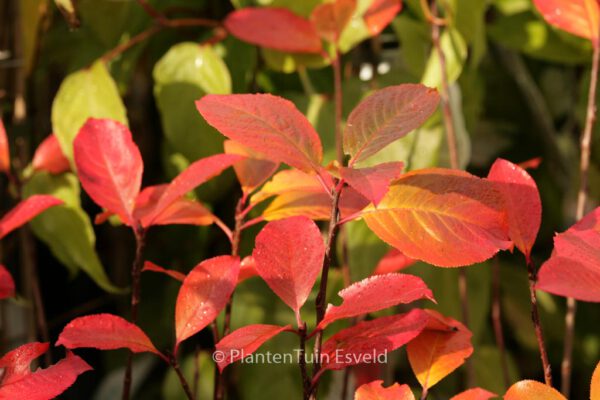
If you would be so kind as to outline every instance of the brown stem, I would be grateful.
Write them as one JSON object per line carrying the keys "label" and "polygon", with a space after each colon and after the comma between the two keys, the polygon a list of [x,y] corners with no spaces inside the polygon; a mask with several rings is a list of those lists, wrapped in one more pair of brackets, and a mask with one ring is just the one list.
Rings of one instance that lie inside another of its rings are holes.
{"label": "brown stem", "polygon": [[[596,96],[600,58],[600,44],[596,42],[594,46],[592,65],[589,88],[585,127],[581,138],[580,173],[580,183],[577,200],[576,219],[579,221],[584,215],[586,206],[588,191],[588,178],[593,127],[596,117]],[[565,327],[564,349],[563,358],[561,366],[561,390],[564,395],[568,397],[570,391],[573,347],[576,311],[577,304],[575,299],[567,298],[567,312],[565,318],[566,329]]]}
{"label": "brown stem", "polygon": [[144,41],[149,38],[163,29],[163,26],[159,25],[154,25],[149,28],[145,30],[134,36],[126,42],[120,44],[114,48],[102,55],[100,59],[104,62],[108,62],[137,44]]}
{"label": "brown stem", "polygon": [[500,284],[501,280],[500,275],[500,265],[497,258],[493,259],[492,271],[493,275],[492,280],[492,318],[496,343],[500,354],[503,382],[506,390],[510,385],[510,380],[505,346],[501,316],[501,291]]}
{"label": "brown stem", "polygon": [[[134,230],[136,241],[136,253],[131,272],[132,278],[131,312],[131,322],[135,324],[137,322],[138,312],[138,307],[140,300],[141,284],[140,286],[141,271],[143,264],[143,251],[145,244],[145,237],[146,231],[141,227]],[[129,352],[127,360],[122,397],[123,400],[128,400],[130,397],[132,372],[133,370],[133,352]]]}
{"label": "brown stem", "polygon": [[[320,285],[316,300],[316,327],[323,320],[325,313],[326,294],[327,290],[328,276],[330,265],[333,259],[333,253],[335,250],[335,241],[338,229],[339,213],[339,201],[343,182],[339,182],[336,186],[333,199],[327,239],[326,242],[326,249],[324,258]],[[315,356],[313,374],[313,379],[311,393],[311,398],[315,398],[318,387],[318,381],[317,377],[320,376],[321,363],[320,361],[323,331],[319,330],[316,335],[314,352]]]}
{"label": "brown stem", "polygon": [[300,326],[298,331],[300,338],[299,360],[298,361],[300,369],[302,381],[303,389],[303,399],[306,400],[310,399],[311,389],[311,382],[307,372],[306,357],[306,342],[307,336],[306,323],[304,323]]}
{"label": "brown stem", "polygon": [[[247,196],[244,194],[239,200],[236,206],[235,215],[235,225],[231,239],[231,255],[236,257],[239,253],[239,245],[245,217],[244,210],[246,204]],[[215,365],[215,377],[214,400],[221,400],[225,397],[226,387],[226,383],[225,374],[220,373],[217,365]],[[225,308],[223,330],[223,338],[231,332],[231,319],[233,299],[234,294],[233,292],[227,303]]]}
{"label": "brown stem", "polygon": [[531,318],[534,326],[544,372],[544,376],[546,385],[552,386],[551,368],[545,346],[542,328],[541,326],[535,288],[535,284],[537,279],[535,268],[531,262],[527,262],[528,269],[529,285],[531,308]]}
{"label": "brown stem", "polygon": [[171,354],[169,356],[169,362],[175,371],[180,381],[182,387],[186,395],[189,400],[193,400],[195,399],[190,387],[181,370],[179,364],[175,355]]}

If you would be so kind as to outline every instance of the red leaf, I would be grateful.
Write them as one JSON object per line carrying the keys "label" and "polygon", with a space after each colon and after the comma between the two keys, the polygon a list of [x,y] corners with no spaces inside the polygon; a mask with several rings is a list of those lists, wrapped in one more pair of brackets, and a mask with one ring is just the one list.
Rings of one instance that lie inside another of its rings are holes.
{"label": "red leaf", "polygon": [[394,350],[414,339],[426,327],[429,317],[427,313],[419,309],[414,309],[408,313],[378,318],[374,320],[363,322],[341,331],[334,335],[323,344],[321,357],[324,369],[342,369],[348,366],[366,362],[376,362],[373,358]]}
{"label": "red leaf", "polygon": [[421,278],[405,274],[389,274],[385,275],[376,275],[353,284],[337,294],[344,300],[340,306],[328,305],[324,318],[318,328],[323,329],[332,322],[343,318],[347,318],[370,313],[400,304],[406,304],[422,298],[426,298],[435,302],[432,292]]}
{"label": "red leaf", "polygon": [[377,207],[369,206],[362,211],[362,215],[369,228],[384,241],[393,246],[409,257],[442,267],[451,267],[462,266],[484,261],[500,250],[509,248],[512,244],[508,239],[508,229],[503,201],[494,183],[476,177],[463,171],[436,168],[413,171],[405,174],[391,185],[387,194]]}
{"label": "red leaf", "polygon": [[557,391],[551,387],[539,382],[531,380],[522,380],[512,385],[505,394],[503,399],[506,400],[568,400]]}
{"label": "red leaf", "polygon": [[252,256],[247,256],[242,259],[238,279],[238,284],[250,278],[258,275],[256,268],[256,262]]}
{"label": "red leaf", "polygon": [[387,192],[392,181],[400,177],[404,164],[401,162],[390,162],[377,165],[373,167],[361,168],[340,168],[340,173],[343,179],[351,186],[377,206]]}
{"label": "red leaf", "polygon": [[213,321],[228,302],[237,282],[240,265],[239,257],[220,256],[203,261],[188,273],[180,289],[177,299],[175,313],[176,337],[175,354],[180,343],[201,330]]}
{"label": "red leaf", "polygon": [[508,161],[498,158],[492,166],[488,175],[488,179],[499,183],[497,188],[504,202],[508,220],[509,236],[519,250],[524,253],[528,261],[540,227],[542,210],[540,197],[536,183],[530,175],[522,168]]}
{"label": "red leaf", "polygon": [[534,0],[534,3],[538,10],[549,24],[575,35],[591,40],[595,47],[598,43],[599,9],[597,0]]}
{"label": "red leaf", "polygon": [[[222,172],[222,171],[231,166],[242,158],[240,155],[218,154],[198,160],[193,163],[176,177],[171,183],[166,186],[162,185],[155,187],[156,192],[150,192],[146,194],[139,201],[142,205],[139,206],[148,208],[143,211],[136,211],[136,215],[141,221],[143,226],[148,226],[160,224],[158,221],[160,216],[162,218],[167,209],[189,192]],[[150,196],[147,200],[145,196]]]}
{"label": "red leaf", "polygon": [[350,20],[356,8],[356,0],[335,0],[334,2],[319,4],[311,13],[311,20],[320,36],[326,40],[332,42],[337,42],[342,32]]}
{"label": "red leaf", "polygon": [[140,190],[143,167],[143,163],[138,147],[133,141],[131,133],[126,126],[117,121],[106,119],[97,119],[89,118],[80,130],[74,141],[74,158],[80,180],[83,187],[88,194],[98,205],[119,216],[123,222],[131,226],[135,226],[133,215],[136,198]]}
{"label": "red leaf", "polygon": [[354,400],[415,400],[414,396],[409,386],[405,384],[403,386],[396,383],[386,388],[383,387],[383,380],[377,380],[360,386],[355,393]]}
{"label": "red leaf", "polygon": [[417,261],[407,256],[398,250],[393,247],[379,262],[376,267],[372,275],[378,275],[385,274],[393,272],[397,272],[406,268],[414,264]]}
{"label": "red leaf", "polygon": [[433,386],[465,362],[465,359],[469,357],[473,351],[471,340],[472,333],[461,323],[449,317],[445,317],[433,310],[425,310],[432,317],[427,327],[421,334],[407,345],[407,351],[410,364],[418,380],[424,389]]}
{"label": "red leaf", "polygon": [[367,158],[423,124],[437,108],[439,101],[439,96],[436,90],[424,86],[420,84],[401,84],[403,85],[392,86],[376,91],[360,103],[351,113],[348,118],[343,141],[344,151],[352,157],[350,165]]}
{"label": "red leaf", "polygon": [[59,174],[70,170],[70,164],[68,159],[64,155],[57,140],[55,134],[48,135],[37,148],[33,157],[32,164],[35,171],[46,171],[52,174]]}
{"label": "red leaf", "polygon": [[12,277],[6,267],[0,264],[0,300],[7,298],[13,297],[15,293],[15,285]]}
{"label": "red leaf", "polygon": [[325,251],[325,246],[319,229],[313,221],[306,217],[299,216],[271,222],[266,225],[256,237],[253,255],[256,265],[256,270],[274,292],[290,307],[294,310],[298,318],[300,309],[308,297],[315,282],[322,268]]}
{"label": "red leaf", "polygon": [[554,239],[554,250],[550,258],[542,266],[538,274],[537,289],[562,296],[575,298],[583,301],[600,302],[600,207],[585,216],[577,223],[563,233],[556,235]]}
{"label": "red leaf", "polygon": [[146,352],[151,352],[163,357],[161,353],[156,349],[146,334],[136,325],[118,316],[110,314],[95,314],[77,318],[68,323],[60,334],[56,345],[62,345],[69,349],[82,348],[94,348],[102,350],[110,350],[126,348],[135,353]]}
{"label": "red leaf", "polygon": [[10,171],[10,154],[8,140],[7,135],[3,121],[0,118],[0,172],[7,173]]}
{"label": "red leaf", "polygon": [[288,325],[283,327],[274,325],[256,324],[243,327],[222,338],[216,345],[215,362],[216,360],[219,370],[222,372],[225,367],[232,363],[252,354],[263,344],[270,339],[292,326]]}
{"label": "red leaf", "polygon": [[481,388],[475,388],[469,389],[454,396],[449,400],[488,400],[492,398],[498,397],[498,395]]}
{"label": "red leaf", "polygon": [[402,4],[401,0],[374,0],[364,15],[363,18],[372,36],[375,36],[381,33],[389,23],[391,23],[395,16],[399,13],[402,8]]}
{"label": "red leaf", "polygon": [[178,271],[174,270],[166,269],[155,264],[149,261],[145,261],[142,271],[149,271],[162,273],[167,275],[176,280],[183,282],[186,275]]}
{"label": "red leaf", "polygon": [[197,101],[195,106],[210,125],[214,127],[224,135],[250,148],[267,156],[274,162],[282,162],[307,172],[319,170],[319,165],[322,159],[322,147],[320,139],[317,133],[303,114],[288,100],[267,94],[242,94],[238,95],[208,95]]}
{"label": "red leaf", "polygon": [[307,20],[284,8],[269,7],[259,8],[247,7],[230,13],[226,18],[224,24],[227,30],[233,35],[242,40],[258,46],[269,48],[285,52],[302,53],[320,53],[322,49],[321,41],[313,25]]}
{"label": "red leaf", "polygon": [[237,162],[233,167],[237,177],[245,193],[250,193],[266,181],[278,168],[280,164],[268,160],[261,154],[257,153],[233,140],[226,140],[224,143],[225,154],[235,154],[244,156],[244,158]]}
{"label": "red leaf", "polygon": [[14,230],[28,222],[47,209],[51,207],[63,204],[63,201],[56,198],[50,195],[34,195],[17,204],[17,205],[0,219],[0,239],[1,239]]}
{"label": "red leaf", "polygon": [[85,361],[68,351],[66,357],[57,363],[45,369],[39,369],[33,373],[29,370],[31,362],[48,350],[48,343],[28,343],[6,354],[0,361],[0,370],[5,369],[0,384],[0,399],[48,400],[57,397],[73,384],[79,375],[92,369]]}

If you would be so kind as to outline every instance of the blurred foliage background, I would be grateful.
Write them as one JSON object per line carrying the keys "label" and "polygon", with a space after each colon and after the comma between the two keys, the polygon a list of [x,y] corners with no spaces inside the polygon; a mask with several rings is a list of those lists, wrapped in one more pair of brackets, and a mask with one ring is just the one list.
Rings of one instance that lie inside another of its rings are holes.
{"label": "blurred foliage background", "polygon": [[[334,159],[333,133],[332,70],[321,57],[294,55],[259,49],[205,27],[163,29],[123,52],[110,52],[154,25],[152,19],[135,0],[76,0],[76,17],[63,18],[53,2],[42,0],[1,0],[0,5],[0,111],[8,131],[15,169],[24,175],[23,195],[52,192],[67,203],[38,217],[22,235],[13,235],[2,242],[1,257],[19,283],[21,298],[1,305],[2,323],[0,354],[36,336],[29,288],[33,279],[24,265],[36,264],[52,342],[64,325],[78,315],[107,311],[127,316],[129,297],[122,292],[128,285],[135,240],[128,229],[108,224],[93,226],[93,216],[100,211],[81,190],[73,172],[56,175],[31,171],[29,164],[34,148],[53,131],[64,147],[89,115],[115,118],[129,123],[145,160],[144,186],[168,181],[192,161],[222,151],[222,136],[209,127],[196,111],[193,102],[207,93],[269,92],[292,100],[316,127],[326,147],[326,161]],[[441,42],[447,58],[452,104],[463,168],[483,177],[497,156],[517,163],[541,156],[541,166],[531,172],[539,186],[543,203],[543,223],[532,258],[538,266],[550,255],[553,234],[573,224],[578,173],[578,139],[583,123],[591,57],[591,43],[549,27],[534,10],[531,0],[446,0],[441,3],[451,24],[443,29]],[[531,319],[524,257],[507,253],[493,261],[468,268],[471,322],[475,348],[470,371],[465,366],[431,390],[430,398],[446,399],[471,383],[502,394],[504,384],[490,316],[494,290],[499,293],[511,378],[543,379]],[[432,50],[430,27],[417,0],[405,0],[402,11],[382,34],[371,38],[358,17],[343,33],[344,116],[371,90],[406,82],[422,82],[432,87],[440,86],[439,61]],[[186,272],[206,257],[230,252],[226,238],[217,228],[171,226],[152,229],[144,258]],[[236,388],[230,397],[244,399],[301,398],[299,373],[296,365],[235,365]],[[140,325],[160,349],[172,344],[174,304],[179,283],[156,274],[143,275]],[[449,165],[443,125],[439,111],[426,125],[378,154],[373,161],[404,160],[409,169]],[[234,7],[279,5],[307,17],[319,0],[151,0],[151,4],[170,18],[205,18],[220,22]],[[78,351],[96,370],[82,376],[63,398],[118,399],[126,351],[102,352]],[[244,282],[235,294],[233,328],[252,323],[289,323],[294,317],[259,278]],[[583,302],[578,313],[572,398],[587,398],[590,375],[600,355],[599,312]],[[138,356],[135,369],[136,399],[184,399],[176,377],[154,358]],[[350,223],[347,234],[352,281],[368,276],[388,248],[359,221]],[[408,271],[423,277],[435,293],[440,311],[460,319],[456,271],[417,264]],[[556,381],[562,355],[564,300],[540,292],[541,316]],[[203,333],[184,345],[183,368],[192,380],[195,362],[199,362],[199,389],[204,399],[212,392],[211,336]],[[229,172],[196,193],[229,225],[240,190]],[[384,379],[418,386],[401,349],[380,373]],[[590,209],[598,205],[600,185],[600,136],[594,132],[590,178]],[[0,180],[0,206],[7,211],[19,197],[3,176]],[[281,351],[295,347],[295,337],[283,335],[267,345],[264,350]],[[338,398],[343,374],[331,373],[327,385],[331,398]],[[250,253],[258,226],[243,237],[242,256]],[[343,283],[340,272],[334,269],[330,300]],[[367,6],[371,0],[359,0],[359,10]],[[70,1],[55,0],[65,8]]]}

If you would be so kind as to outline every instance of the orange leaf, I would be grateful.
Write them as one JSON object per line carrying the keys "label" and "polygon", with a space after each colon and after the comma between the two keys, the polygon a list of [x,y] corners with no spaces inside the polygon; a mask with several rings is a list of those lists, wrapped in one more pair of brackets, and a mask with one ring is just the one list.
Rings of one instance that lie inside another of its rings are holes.
{"label": "orange leaf", "polygon": [[[255,204],[274,196],[292,192],[300,192],[306,194],[310,193],[327,194],[329,198],[328,193],[318,179],[317,175],[306,173],[296,169],[288,169],[276,173],[270,181],[265,184],[262,188],[251,197],[251,204]],[[324,178],[329,180],[326,182],[329,187],[333,187],[333,182],[329,179],[329,175],[323,174]]]}
{"label": "orange leaf", "polygon": [[600,364],[599,362],[593,373],[591,381],[590,396],[590,400],[600,400]]}
{"label": "orange leaf", "polygon": [[10,156],[9,149],[8,140],[6,132],[5,127],[2,120],[0,118],[0,172],[9,172],[10,168]]}
{"label": "orange leaf", "polygon": [[372,36],[375,36],[381,33],[386,27],[402,9],[402,4],[401,0],[374,0],[369,8],[368,8],[363,17],[368,29]]}
{"label": "orange leaf", "polygon": [[378,380],[362,385],[356,390],[354,400],[415,400],[414,396],[408,385],[400,385],[396,383],[386,388],[383,387],[383,380]]}
{"label": "orange leaf", "polygon": [[274,173],[279,166],[279,164],[268,160],[261,154],[250,149],[233,140],[224,140],[224,149],[226,154],[234,154],[244,156],[244,158],[237,162],[233,167],[239,182],[244,192],[249,193],[258,187]]}
{"label": "orange leaf", "polygon": [[[425,310],[431,315],[431,320],[426,329],[416,338],[407,345],[407,351],[410,364],[418,380],[424,389],[430,388],[463,364],[473,351],[471,340],[472,333],[461,323],[449,317],[445,317],[433,310]],[[449,330],[440,330],[438,325],[446,325]]]}
{"label": "orange leaf", "polygon": [[436,168],[415,171],[405,174],[391,185],[389,191],[377,207],[371,205],[363,211],[363,216],[370,229],[383,240],[398,249],[408,257],[421,260],[437,266],[446,267],[464,266],[483,261],[493,256],[498,250],[509,248],[507,221],[502,199],[494,184],[462,171]]}
{"label": "orange leaf", "polygon": [[531,380],[522,380],[512,385],[508,390],[504,396],[504,400],[568,400],[556,390],[551,387],[539,382]]}
{"label": "orange leaf", "polygon": [[326,40],[332,42],[337,42],[343,30],[350,20],[356,7],[356,0],[335,0],[337,1],[322,4],[316,7],[311,14],[311,19],[319,35]]}
{"label": "orange leaf", "polygon": [[549,24],[575,35],[591,40],[594,46],[598,46],[599,22],[599,8],[597,0],[534,0],[534,3],[538,10]]}

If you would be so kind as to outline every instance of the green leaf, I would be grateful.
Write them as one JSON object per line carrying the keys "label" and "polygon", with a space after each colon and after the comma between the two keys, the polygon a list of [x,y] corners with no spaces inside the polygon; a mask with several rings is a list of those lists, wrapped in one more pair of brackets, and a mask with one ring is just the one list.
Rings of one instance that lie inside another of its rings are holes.
{"label": "green leaf", "polygon": [[95,283],[106,291],[115,293],[123,291],[112,284],[106,274],[99,258],[95,250],[95,236],[90,219],[80,206],[80,187],[76,176],[71,173],[52,175],[44,172],[35,174],[24,186],[24,195],[28,197],[34,194],[50,194],[64,201],[65,204],[48,210],[34,219],[31,223],[32,230],[37,237],[48,245],[55,257],[73,273],[81,269],[88,274]]}
{"label": "green leaf", "polygon": [[73,165],[73,141],[79,130],[88,118],[110,118],[127,124],[126,110],[119,94],[115,83],[103,62],[98,61],[89,68],[78,71],[69,75],[62,83],[52,105],[52,126],[63,152]]}
{"label": "green leaf", "polygon": [[194,102],[206,94],[231,94],[231,79],[227,67],[221,58],[211,46],[202,46],[195,43],[187,42],[175,45],[158,61],[153,72],[154,82],[154,93],[161,116],[163,129],[167,139],[175,152],[180,153],[186,158],[191,161],[222,151],[223,136],[207,124],[195,109]]}
{"label": "green leaf", "polygon": [[[288,73],[294,72],[300,65],[308,68],[323,68],[331,63],[327,60],[319,55],[311,54],[287,53],[269,49],[261,48],[260,50],[267,66],[271,69],[279,72]],[[324,48],[331,48],[329,44],[324,44]]]}
{"label": "green leaf", "polygon": [[431,45],[431,27],[426,23],[414,19],[409,14],[403,13],[393,20],[392,26],[398,38],[402,45],[399,51],[401,55],[401,62],[405,67],[417,80],[421,77],[426,66]]}
{"label": "green leaf", "polygon": [[[460,33],[456,30],[452,28],[445,29],[440,38],[440,44],[445,56],[446,64],[446,71],[448,83],[451,84],[457,80],[461,73],[467,57],[467,47],[465,42]],[[432,48],[430,57],[427,63],[426,68],[421,81],[424,85],[437,88],[441,88],[441,70],[438,52],[435,48]]]}

